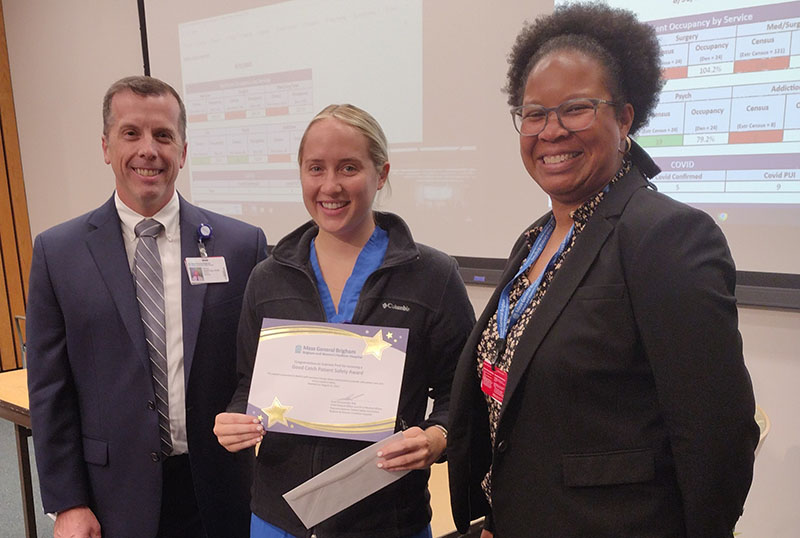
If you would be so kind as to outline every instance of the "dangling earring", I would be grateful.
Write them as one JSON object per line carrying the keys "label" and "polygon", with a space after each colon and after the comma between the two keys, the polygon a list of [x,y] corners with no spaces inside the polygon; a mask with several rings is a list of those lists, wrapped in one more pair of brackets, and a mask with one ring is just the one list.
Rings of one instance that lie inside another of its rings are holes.
{"label": "dangling earring", "polygon": [[618,150],[621,154],[626,155],[630,152],[632,145],[632,141],[630,137],[626,136],[624,140],[625,144],[625,151],[621,150],[618,146]]}

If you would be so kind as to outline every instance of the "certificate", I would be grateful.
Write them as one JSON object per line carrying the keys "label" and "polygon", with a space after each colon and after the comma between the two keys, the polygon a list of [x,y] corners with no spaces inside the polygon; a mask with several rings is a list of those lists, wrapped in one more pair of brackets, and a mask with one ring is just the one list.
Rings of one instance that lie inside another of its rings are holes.
{"label": "certificate", "polygon": [[394,431],[408,339],[408,329],[345,324],[305,322],[263,318],[247,409],[247,413],[258,418],[266,431],[368,441],[377,441],[391,435]]}

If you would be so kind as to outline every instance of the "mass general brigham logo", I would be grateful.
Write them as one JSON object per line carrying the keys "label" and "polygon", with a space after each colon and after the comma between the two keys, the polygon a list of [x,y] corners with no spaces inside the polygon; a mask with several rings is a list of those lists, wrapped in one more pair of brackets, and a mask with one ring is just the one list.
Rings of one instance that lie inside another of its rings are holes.
{"label": "mass general brigham logo", "polygon": [[406,305],[402,305],[396,304],[389,302],[384,302],[382,305],[383,309],[389,309],[401,311],[405,312],[409,312],[410,311],[410,307]]}

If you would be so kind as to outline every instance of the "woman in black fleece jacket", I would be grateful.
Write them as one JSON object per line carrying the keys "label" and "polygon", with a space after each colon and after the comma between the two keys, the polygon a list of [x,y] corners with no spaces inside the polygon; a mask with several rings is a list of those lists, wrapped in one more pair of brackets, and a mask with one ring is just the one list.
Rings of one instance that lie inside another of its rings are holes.
{"label": "woman in black fleece jacket", "polygon": [[[214,429],[222,445],[234,452],[260,443],[251,507],[253,514],[251,537],[430,538],[430,511],[427,483],[430,465],[443,457],[446,441],[450,387],[457,358],[474,323],[474,315],[454,260],[440,251],[415,243],[406,224],[397,215],[373,212],[372,205],[376,193],[385,185],[389,170],[386,139],[378,123],[367,113],[351,105],[330,105],[314,118],[303,136],[298,155],[304,203],[313,220],[281,239],[268,259],[254,269],[245,294],[238,339],[240,385],[226,413],[219,415]],[[406,327],[410,332],[395,429],[404,431],[404,439],[386,447],[376,464],[390,470],[412,470],[406,476],[310,529],[305,528],[281,495],[368,445],[364,442],[267,432],[245,412],[261,324],[264,317],[309,321],[349,322],[373,326]],[[429,417],[425,416],[429,395],[435,403]]]}

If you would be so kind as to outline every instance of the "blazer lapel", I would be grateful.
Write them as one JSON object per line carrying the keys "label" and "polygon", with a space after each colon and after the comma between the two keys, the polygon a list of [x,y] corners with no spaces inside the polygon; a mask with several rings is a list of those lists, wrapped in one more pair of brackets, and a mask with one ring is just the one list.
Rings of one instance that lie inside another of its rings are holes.
{"label": "blazer lapel", "polygon": [[89,224],[96,228],[88,234],[86,241],[88,248],[117,309],[132,343],[144,367],[149,371],[150,367],[141,318],[137,301],[135,287],[122,235],[119,217],[112,197],[89,217]]}
{"label": "blazer lapel", "polygon": [[520,381],[527,370],[539,346],[585,276],[616,224],[616,218],[622,211],[635,190],[648,184],[634,168],[611,189],[576,241],[566,260],[554,277],[543,299],[535,311],[522,335],[508,373],[508,377],[503,402],[498,420],[501,423],[505,411]]}
{"label": "blazer lapel", "polygon": [[[202,315],[207,284],[192,285],[182,267],[181,276],[182,309],[183,344],[184,352],[184,376],[187,387],[195,352]],[[201,210],[187,202],[179,195],[180,208],[181,259],[199,256],[198,241],[198,229],[205,219]],[[214,240],[213,236],[205,243],[208,256],[214,256]]]}

